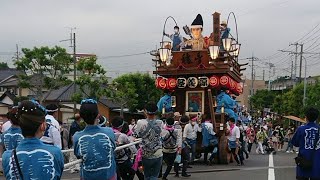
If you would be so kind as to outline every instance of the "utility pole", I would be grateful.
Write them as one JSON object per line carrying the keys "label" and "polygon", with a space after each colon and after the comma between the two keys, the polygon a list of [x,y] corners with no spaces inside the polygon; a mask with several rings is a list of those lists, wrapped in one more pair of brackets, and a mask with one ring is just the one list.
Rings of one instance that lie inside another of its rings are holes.
{"label": "utility pole", "polygon": [[[70,41],[70,47],[73,47],[73,60],[74,72],[73,76],[74,84],[74,95],[76,92],[76,79],[77,71],[76,67],[77,63],[76,56],[76,34],[72,31],[76,29],[75,27],[70,27],[71,32],[70,35],[70,39],[62,40],[59,42]],[[77,103],[75,101],[74,104],[74,109],[73,107],[74,115],[77,111],[77,106],[76,108]]]}
{"label": "utility pole", "polygon": [[18,44],[16,44],[16,61],[20,60],[19,59],[19,51]]}
{"label": "utility pole", "polygon": [[263,68],[263,81],[265,81],[265,70]]}
{"label": "utility pole", "polygon": [[[77,62],[76,57],[76,35],[77,34],[73,33],[73,39],[71,37],[71,40],[73,40],[73,56],[74,70],[74,94],[76,94],[76,79],[77,71],[76,66]],[[77,105],[76,101],[74,101],[74,114],[76,114],[77,109],[76,105]],[[71,34],[72,36],[72,33]]]}
{"label": "utility pole", "polygon": [[297,65],[298,51],[298,45],[299,45],[297,42],[293,44],[290,44],[290,46],[294,45],[295,47],[295,51],[294,55],[295,53],[295,58],[293,72],[293,77],[292,75],[293,80],[296,80],[297,70]]}
{"label": "utility pole", "polygon": [[301,81],[302,68],[303,54],[303,44],[300,44],[301,49],[300,52],[300,62],[299,77],[299,84]]}
{"label": "utility pole", "polygon": [[254,62],[254,58],[252,55],[251,60],[251,71],[252,69],[251,74],[251,85],[250,96],[252,97],[254,93],[253,92],[254,78],[254,67],[253,60]]}

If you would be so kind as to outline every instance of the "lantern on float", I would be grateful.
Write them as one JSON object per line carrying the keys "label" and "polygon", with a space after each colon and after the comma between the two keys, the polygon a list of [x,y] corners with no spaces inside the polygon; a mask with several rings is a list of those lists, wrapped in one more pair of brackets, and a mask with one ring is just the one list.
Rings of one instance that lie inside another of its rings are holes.
{"label": "lantern on float", "polygon": [[195,77],[189,77],[187,81],[187,84],[189,88],[196,88],[198,84],[198,79]]}
{"label": "lantern on float", "polygon": [[209,83],[209,81],[208,77],[204,76],[203,77],[199,77],[199,82],[198,82],[201,88],[202,87],[203,88],[208,87]]}
{"label": "lantern on float", "polygon": [[229,84],[229,77],[227,76],[221,76],[220,79],[220,84],[223,86],[229,87],[230,89]]}
{"label": "lantern on float", "polygon": [[217,76],[212,76],[211,78],[210,76],[209,82],[210,86],[214,87],[218,87],[219,85],[219,77]]}
{"label": "lantern on float", "polygon": [[236,82],[231,78],[229,79],[230,89],[232,90],[236,90]]}
{"label": "lantern on float", "polygon": [[163,78],[159,80],[159,86],[161,89],[165,89],[167,86],[167,82],[166,84],[167,79]]}
{"label": "lantern on float", "polygon": [[180,88],[185,88],[187,84],[187,82],[186,78],[178,78],[177,81],[177,87]]}
{"label": "lantern on float", "polygon": [[170,89],[174,89],[175,88],[177,84],[177,80],[174,78],[168,78],[166,82],[167,84],[167,88]]}
{"label": "lantern on float", "polygon": [[160,88],[160,80],[164,79],[162,78],[164,77],[159,77],[157,78],[156,78],[155,82],[156,88]]}

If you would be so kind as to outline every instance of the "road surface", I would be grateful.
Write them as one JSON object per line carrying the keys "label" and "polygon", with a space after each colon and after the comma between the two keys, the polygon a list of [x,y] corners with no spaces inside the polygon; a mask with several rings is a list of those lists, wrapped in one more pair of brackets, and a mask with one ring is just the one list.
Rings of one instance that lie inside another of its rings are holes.
{"label": "road surface", "polygon": [[[279,152],[275,155],[258,155],[252,152],[250,155],[249,159],[245,160],[245,166],[237,166],[236,163],[231,164],[227,165],[218,165],[208,166],[199,164],[197,165],[193,165],[191,169],[188,169],[192,177],[188,178],[175,178],[173,173],[168,176],[168,179],[177,180],[179,179],[206,180],[218,179],[223,180],[295,180],[295,167],[294,158],[296,154],[290,154],[283,152]],[[79,180],[79,173],[72,174],[65,172],[62,179],[65,180]]]}

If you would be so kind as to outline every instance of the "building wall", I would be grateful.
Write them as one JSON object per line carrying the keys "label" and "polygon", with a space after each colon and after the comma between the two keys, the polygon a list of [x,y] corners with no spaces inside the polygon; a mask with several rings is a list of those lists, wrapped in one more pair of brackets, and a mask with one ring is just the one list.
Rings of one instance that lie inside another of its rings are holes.
{"label": "building wall", "polygon": [[9,109],[9,106],[1,104],[0,107],[0,115],[4,115],[8,113]]}
{"label": "building wall", "polygon": [[[245,106],[245,108],[249,109],[249,102],[251,87],[251,83],[252,81],[248,79],[245,79],[243,82],[243,94],[241,94],[238,98],[237,96],[237,100],[240,104]],[[257,93],[255,92],[258,90],[266,89],[265,81],[261,80],[254,80],[253,83],[253,93]]]}

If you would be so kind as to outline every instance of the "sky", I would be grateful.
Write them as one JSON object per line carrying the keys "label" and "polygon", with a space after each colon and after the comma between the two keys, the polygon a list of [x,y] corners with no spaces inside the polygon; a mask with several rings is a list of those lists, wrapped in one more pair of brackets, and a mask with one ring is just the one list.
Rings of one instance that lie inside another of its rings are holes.
{"label": "sky", "polygon": [[[134,72],[150,72],[155,70],[149,54],[141,54],[156,49],[161,41],[164,22],[168,16],[173,16],[180,27],[191,24],[198,13],[203,16],[204,26],[203,36],[209,36],[212,31],[212,13],[221,12],[221,20],[226,20],[230,11],[235,13],[238,27],[239,41],[242,45],[239,58],[241,63],[248,62],[247,58],[254,56],[259,58],[254,67],[256,79],[262,79],[263,69],[265,70],[265,78],[274,78],[278,76],[290,75],[291,61],[295,59],[293,54],[279,52],[280,48],[290,51],[296,50],[294,46],[288,46],[300,39],[299,43],[304,43],[304,49],[319,53],[320,26],[317,26],[320,21],[319,0],[202,0],[195,1],[185,0],[163,0],[159,1],[151,0],[89,0],[45,0],[32,0],[24,1],[12,0],[8,1],[0,0],[0,60],[6,62],[12,66],[12,58],[16,49],[16,44],[21,48],[32,48],[36,46],[61,46],[71,52],[70,43],[60,41],[70,38],[70,27],[75,27],[77,53],[90,53],[98,55],[98,61],[107,71],[109,76],[115,77],[125,73]],[[307,61],[307,75],[320,75],[319,55],[304,54]],[[232,35],[236,35],[234,18],[230,16],[229,25]],[[165,28],[166,33],[172,33],[174,25],[173,21],[169,20]],[[250,79],[251,67],[247,66],[245,76]],[[276,67],[270,71],[267,63],[273,63]],[[113,56],[131,55],[140,54],[135,56],[117,57]],[[182,31],[183,36],[187,37]]]}

